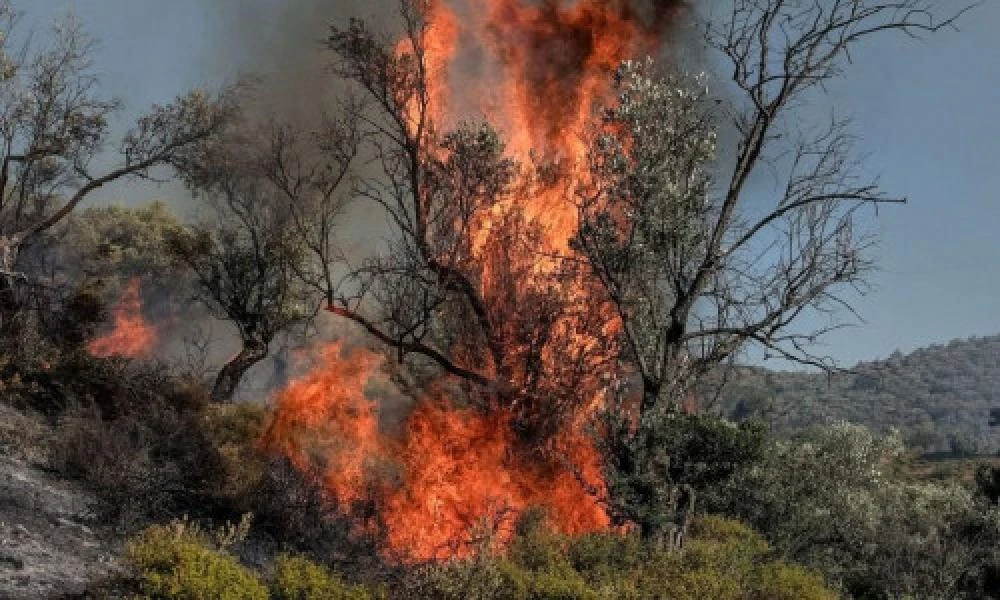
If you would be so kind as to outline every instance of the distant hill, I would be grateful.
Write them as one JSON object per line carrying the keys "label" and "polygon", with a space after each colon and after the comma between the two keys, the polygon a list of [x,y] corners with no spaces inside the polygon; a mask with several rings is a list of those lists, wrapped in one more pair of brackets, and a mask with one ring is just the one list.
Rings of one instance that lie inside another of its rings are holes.
{"label": "distant hill", "polygon": [[908,445],[929,452],[994,453],[1000,450],[1000,427],[990,428],[990,408],[1000,406],[1000,335],[959,340],[919,349],[907,355],[897,351],[886,360],[860,363],[852,369],[856,373],[829,377],[823,374],[779,372],[753,367],[740,368],[731,378],[720,397],[720,408],[727,416],[739,420],[756,416],[769,422],[777,433],[786,433],[807,425],[842,420],[863,424],[881,431],[894,427],[902,431]]}

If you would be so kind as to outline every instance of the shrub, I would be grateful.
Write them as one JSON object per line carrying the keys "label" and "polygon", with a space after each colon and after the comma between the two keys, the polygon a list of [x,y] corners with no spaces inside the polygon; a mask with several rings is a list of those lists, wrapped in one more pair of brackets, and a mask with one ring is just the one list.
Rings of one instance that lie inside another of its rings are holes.
{"label": "shrub", "polygon": [[695,521],[691,537],[686,547],[680,552],[653,552],[646,565],[638,575],[639,583],[637,587],[645,593],[653,591],[673,600],[730,600],[761,599],[834,600],[838,596],[824,585],[822,578],[799,567],[790,565],[776,559],[772,550],[762,537],[739,522],[707,516]]}
{"label": "shrub", "polygon": [[239,512],[254,511],[254,495],[261,487],[267,468],[267,458],[255,447],[267,416],[266,407],[257,404],[241,403],[237,404],[211,404],[201,413],[200,426],[218,453],[222,464],[223,480],[216,492],[221,499]]}
{"label": "shrub", "polygon": [[535,525],[519,530],[505,557],[480,556],[474,559],[420,567],[404,585],[405,597],[453,599],[464,598],[497,598],[511,600],[534,600],[606,598],[627,599],[666,598],[673,600],[833,600],[837,595],[824,585],[822,578],[801,568],[780,561],[762,537],[738,522],[714,517],[704,517],[696,520],[689,543],[679,552],[644,545],[636,534],[601,533],[572,538],[553,534]]}
{"label": "shrub", "polygon": [[535,572],[501,558],[480,557],[475,559],[428,565],[415,569],[404,582],[405,597],[453,600],[584,600],[598,597],[576,572],[553,573],[544,571]]}
{"label": "shrub", "polygon": [[165,520],[184,514],[205,514],[215,510],[214,498],[223,476],[223,462],[212,442],[204,433],[199,417],[202,406],[197,396],[175,386],[173,381],[153,369],[137,365],[129,366],[106,361],[94,361],[108,364],[89,367],[83,371],[85,382],[76,381],[76,385],[92,393],[72,397],[80,398],[58,417],[55,441],[50,451],[51,466],[67,475],[81,479],[92,486],[100,495],[109,518],[116,520],[129,531],[151,520]]}
{"label": "shrub", "polygon": [[752,598],[762,600],[796,600],[813,599],[817,600],[834,599],[838,596],[823,585],[822,579],[799,566],[777,562],[762,566],[753,583],[754,592]]}
{"label": "shrub", "polygon": [[725,488],[738,473],[761,458],[768,440],[766,426],[752,420],[738,425],[710,415],[690,415],[672,411],[660,411],[647,414],[636,424],[615,410],[604,414],[608,434],[602,441],[606,477],[613,515],[620,521],[636,524],[647,539],[676,544],[676,534],[685,530],[692,514],[692,507],[717,505],[717,490]]}
{"label": "shrub", "polygon": [[358,523],[365,522],[371,513],[363,506],[352,507],[356,511],[346,515],[325,491],[318,479],[297,469],[285,457],[271,457],[266,464],[262,478],[250,493],[248,505],[261,531],[280,541],[284,549],[302,554],[331,566],[341,573],[348,573],[360,580],[374,580],[386,576],[387,568],[379,553],[377,533],[359,530]]}
{"label": "shrub", "polygon": [[273,600],[372,600],[376,596],[363,586],[352,586],[345,583],[334,573],[304,558],[284,555],[277,559],[274,578],[271,587]]}
{"label": "shrub", "polygon": [[738,476],[729,491],[730,499],[718,509],[755,526],[784,557],[823,573],[828,580],[856,598],[914,597],[983,598],[985,573],[995,560],[995,549],[1000,538],[1000,511],[960,484],[918,483],[900,476],[897,462],[903,451],[898,435],[879,436],[863,427],[846,423],[806,430],[787,442],[775,442],[763,461]]}
{"label": "shrub", "polygon": [[182,521],[163,526],[153,526],[128,543],[126,549],[126,562],[138,572],[142,594],[149,598],[167,600],[268,600],[268,589],[259,577],[214,545],[210,537],[197,527],[188,522]]}

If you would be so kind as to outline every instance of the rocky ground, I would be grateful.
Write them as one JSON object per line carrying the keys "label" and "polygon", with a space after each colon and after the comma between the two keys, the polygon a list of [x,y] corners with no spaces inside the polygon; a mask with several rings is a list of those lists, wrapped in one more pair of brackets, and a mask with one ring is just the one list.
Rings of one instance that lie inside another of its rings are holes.
{"label": "rocky ground", "polygon": [[115,558],[118,553],[112,532],[98,523],[94,510],[97,499],[87,490],[46,470],[43,452],[45,436],[52,434],[42,421],[7,406],[0,399],[0,599],[78,598],[88,586],[109,576],[119,568]]}

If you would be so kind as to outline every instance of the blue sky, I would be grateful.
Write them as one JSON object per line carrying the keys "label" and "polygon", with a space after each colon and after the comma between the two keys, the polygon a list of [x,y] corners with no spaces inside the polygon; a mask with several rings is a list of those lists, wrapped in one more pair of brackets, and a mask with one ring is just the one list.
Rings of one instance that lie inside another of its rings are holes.
{"label": "blue sky", "polygon": [[[1000,1],[988,0],[960,22],[960,32],[944,32],[920,42],[901,36],[884,37],[859,49],[845,78],[832,86],[829,96],[839,115],[852,115],[868,171],[880,174],[885,190],[909,198],[909,205],[883,207],[875,224],[882,237],[878,250],[880,270],[873,278],[874,290],[856,303],[867,324],[830,335],[821,349],[845,364],[885,356],[897,348],[904,351],[953,338],[1000,333],[1000,117]],[[123,119],[194,86],[234,79],[238,72],[272,68],[250,56],[264,56],[269,45],[277,46],[275,23],[280,22],[307,48],[324,34],[324,13],[366,3],[332,0],[321,9],[309,9],[290,21],[286,13],[296,10],[296,2],[256,0],[25,0],[17,5],[26,14],[21,26],[43,38],[51,18],[71,10],[101,43],[94,60],[108,94],[122,98],[128,107]],[[135,203],[178,193],[169,189],[119,188],[107,192],[103,198]]]}

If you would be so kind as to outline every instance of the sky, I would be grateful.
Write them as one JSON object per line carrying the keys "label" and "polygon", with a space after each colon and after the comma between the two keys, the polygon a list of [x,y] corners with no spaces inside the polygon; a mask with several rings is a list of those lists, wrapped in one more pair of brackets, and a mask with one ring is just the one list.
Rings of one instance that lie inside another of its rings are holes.
{"label": "sky", "polygon": [[[920,41],[897,35],[882,37],[859,48],[843,79],[830,86],[829,101],[839,116],[851,116],[867,171],[879,174],[884,190],[908,198],[906,206],[883,206],[873,225],[881,235],[877,252],[879,270],[871,279],[873,289],[854,304],[865,323],[827,336],[820,350],[846,365],[957,338],[1000,333],[1000,119],[996,116],[1000,95],[1000,0],[986,0],[959,22],[959,31],[945,31]],[[275,55],[288,51],[279,36],[295,36],[298,48],[310,49],[323,35],[329,9],[297,11],[297,0],[25,0],[14,3],[25,15],[20,27],[42,42],[53,18],[71,11],[100,43],[93,60],[107,94],[123,99],[126,105],[119,128],[153,103],[163,103],[187,89],[234,81],[238,74],[272,69],[266,58],[273,46]],[[103,193],[97,200],[138,204],[160,197],[181,197],[184,192],[172,186],[154,189],[119,186]],[[366,4],[357,0],[329,0],[336,10],[349,11]],[[826,117],[829,106],[816,106],[803,112],[803,118]],[[299,64],[294,57],[283,56],[274,63]],[[941,7],[957,6],[956,0],[940,0]],[[315,64],[315,57],[302,59],[301,64]]]}

